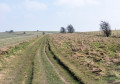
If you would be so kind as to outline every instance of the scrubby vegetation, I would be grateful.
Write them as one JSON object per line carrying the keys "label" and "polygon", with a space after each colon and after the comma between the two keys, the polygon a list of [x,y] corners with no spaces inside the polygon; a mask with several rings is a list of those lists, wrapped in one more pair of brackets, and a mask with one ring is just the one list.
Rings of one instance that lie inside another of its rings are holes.
{"label": "scrubby vegetation", "polygon": [[75,34],[73,35],[68,34],[64,35],[59,34],[57,35],[51,35],[51,43],[50,41],[52,51],[53,51],[58,58],[73,72],[75,76],[76,76],[80,79],[86,84],[106,84],[113,83],[111,84],[118,82],[120,78],[119,73],[120,65],[119,61],[120,63],[119,57],[120,59],[119,53],[120,55],[119,41],[120,39],[111,37],[107,38],[108,37],[100,37],[92,35]]}

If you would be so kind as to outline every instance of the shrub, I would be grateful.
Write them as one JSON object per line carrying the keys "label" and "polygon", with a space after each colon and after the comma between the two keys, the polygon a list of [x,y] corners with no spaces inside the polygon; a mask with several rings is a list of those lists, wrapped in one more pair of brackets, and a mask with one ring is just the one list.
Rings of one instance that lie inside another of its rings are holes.
{"label": "shrub", "polygon": [[23,34],[26,34],[26,32],[23,32]]}
{"label": "shrub", "polygon": [[100,28],[104,33],[108,38],[111,34],[111,29],[109,23],[104,21],[101,21]]}
{"label": "shrub", "polygon": [[61,27],[60,32],[61,33],[66,33],[66,29],[63,27]]}
{"label": "shrub", "polygon": [[45,35],[45,32],[42,32],[42,35]]}
{"label": "shrub", "polygon": [[74,33],[75,31],[74,27],[70,24],[70,26],[69,24],[67,28],[68,32],[69,33]]}

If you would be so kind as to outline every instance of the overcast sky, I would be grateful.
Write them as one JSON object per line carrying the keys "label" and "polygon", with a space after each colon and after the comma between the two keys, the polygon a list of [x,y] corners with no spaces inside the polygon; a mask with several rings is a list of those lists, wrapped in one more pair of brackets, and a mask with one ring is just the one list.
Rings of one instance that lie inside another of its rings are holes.
{"label": "overcast sky", "polygon": [[49,31],[56,31],[60,30],[60,27],[64,27],[66,28],[68,24],[72,24],[74,27],[76,31],[94,31],[99,30],[99,25],[101,20],[103,20],[109,22],[113,30],[114,29],[120,29],[120,0],[0,0],[0,31],[10,30],[21,31],[28,31],[39,30],[44,31],[42,30]]}

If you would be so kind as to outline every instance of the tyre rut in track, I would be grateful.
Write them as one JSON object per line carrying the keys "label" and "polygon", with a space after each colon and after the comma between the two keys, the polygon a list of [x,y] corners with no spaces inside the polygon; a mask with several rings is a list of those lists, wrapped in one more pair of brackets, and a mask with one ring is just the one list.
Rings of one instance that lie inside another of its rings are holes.
{"label": "tyre rut in track", "polygon": [[59,73],[52,62],[51,62],[46,53],[46,48],[45,50],[46,45],[44,45],[44,53],[48,61],[52,66],[57,74],[60,78],[65,84],[69,84],[68,83]]}
{"label": "tyre rut in track", "polygon": [[44,68],[43,63],[41,59],[40,52],[40,46],[37,50],[36,55],[34,62],[34,67],[33,65],[34,69],[34,70],[33,74],[34,72],[33,77],[31,84],[47,84],[46,75],[44,71]]}

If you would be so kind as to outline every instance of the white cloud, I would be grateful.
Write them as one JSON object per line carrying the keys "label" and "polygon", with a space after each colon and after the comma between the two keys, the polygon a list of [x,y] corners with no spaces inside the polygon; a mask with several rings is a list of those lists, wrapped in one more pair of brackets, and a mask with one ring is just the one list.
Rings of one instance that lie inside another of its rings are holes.
{"label": "white cloud", "polygon": [[58,5],[63,5],[71,7],[80,7],[86,5],[99,5],[101,3],[97,0],[56,0],[58,1],[54,3]]}
{"label": "white cloud", "polygon": [[0,14],[5,13],[11,12],[10,11],[10,7],[5,3],[0,3]]}
{"label": "white cloud", "polygon": [[24,4],[27,10],[31,10],[29,11],[36,10],[43,10],[47,9],[47,8],[46,4],[35,1],[29,0],[25,0]]}

